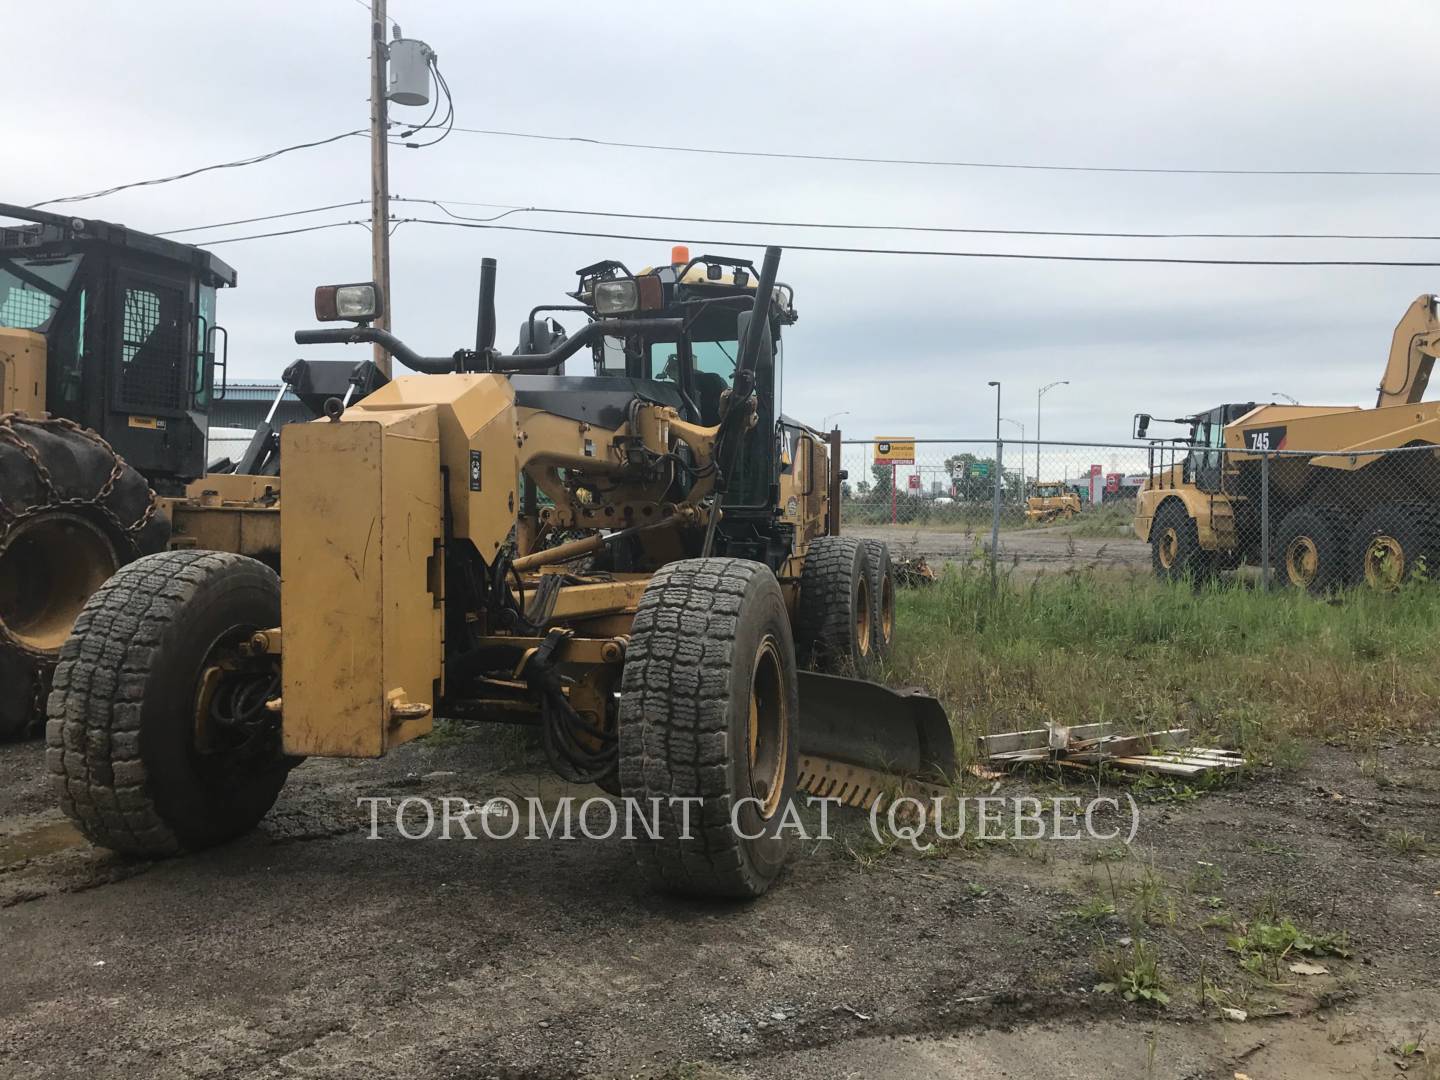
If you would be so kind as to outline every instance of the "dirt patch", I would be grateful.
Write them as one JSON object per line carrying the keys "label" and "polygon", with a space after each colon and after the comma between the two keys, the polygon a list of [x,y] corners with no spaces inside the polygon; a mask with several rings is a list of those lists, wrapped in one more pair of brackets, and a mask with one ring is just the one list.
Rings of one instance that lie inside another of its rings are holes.
{"label": "dirt patch", "polygon": [[[1143,1075],[1154,1042],[1155,1077],[1224,1075],[1248,1061],[1256,1076],[1364,1075],[1398,1060],[1388,1047],[1421,1033],[1440,973],[1440,877],[1435,856],[1393,838],[1434,828],[1440,796],[1431,786],[1440,750],[1398,746],[1364,757],[1320,746],[1302,772],[1261,774],[1232,789],[1143,806],[1136,849],[1009,842],[933,855],[878,850],[852,815],[836,840],[803,847],[775,889],[750,906],[682,902],[648,892],[633,874],[625,841],[372,841],[356,796],[555,794],[554,782],[526,770],[502,769],[479,736],[409,746],[381,763],[311,762],[301,767],[260,832],[220,850],[163,863],[123,860],[91,848],[33,799],[43,764],[36,744],[0,750],[0,903],[0,1073],[33,1076],[576,1076],[729,1077],[905,1075],[1062,1076]],[[1217,916],[1243,927],[1265,911],[1281,912],[1312,932],[1343,935],[1350,957],[1323,957],[1326,975],[1257,980],[1244,971]],[[1162,1010],[1096,991],[1098,950],[1137,933],[1154,946],[1172,1003]],[[1127,912],[1144,889],[1156,893],[1139,924],[1102,913],[1108,895]],[[1244,1025],[1217,1021],[1220,993],[1250,1016]],[[1100,918],[1076,915],[1099,897]]]}

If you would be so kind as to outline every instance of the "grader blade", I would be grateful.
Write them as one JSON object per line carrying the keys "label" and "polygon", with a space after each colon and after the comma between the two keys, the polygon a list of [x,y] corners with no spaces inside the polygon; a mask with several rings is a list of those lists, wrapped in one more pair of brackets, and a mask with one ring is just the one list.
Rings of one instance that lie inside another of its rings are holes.
{"label": "grader blade", "polygon": [[956,768],[955,747],[948,719],[938,700],[917,691],[896,691],[870,681],[803,671],[799,673],[800,723],[800,764],[799,787],[813,795],[837,798],[846,804],[868,809],[878,800],[885,802],[899,794],[918,794],[924,797],[949,790],[944,785]]}

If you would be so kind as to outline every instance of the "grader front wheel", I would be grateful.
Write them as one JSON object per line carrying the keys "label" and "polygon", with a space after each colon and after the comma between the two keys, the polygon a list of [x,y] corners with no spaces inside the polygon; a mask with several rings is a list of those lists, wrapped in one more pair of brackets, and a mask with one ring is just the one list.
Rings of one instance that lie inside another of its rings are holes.
{"label": "grader front wheel", "polygon": [[93,843],[119,852],[154,857],[216,845],[250,830],[271,808],[294,761],[281,756],[278,717],[266,707],[279,695],[278,671],[268,657],[248,657],[244,647],[255,631],[279,624],[279,581],[271,569],[254,560],[231,553],[177,551],[148,556],[124,567],[89,599],[61,653],[48,706],[47,765],[63,810]]}
{"label": "grader front wheel", "polygon": [[798,777],[798,687],[793,643],[784,600],[774,575],[765,565],[740,559],[709,558],[680,561],[664,567],[651,580],[637,609],[622,678],[620,704],[620,778],[622,791],[648,809],[659,799],[659,837],[640,832],[637,842],[637,863],[653,884],[674,892],[713,897],[755,897],[764,892],[779,873],[787,853],[787,839],[779,827]]}

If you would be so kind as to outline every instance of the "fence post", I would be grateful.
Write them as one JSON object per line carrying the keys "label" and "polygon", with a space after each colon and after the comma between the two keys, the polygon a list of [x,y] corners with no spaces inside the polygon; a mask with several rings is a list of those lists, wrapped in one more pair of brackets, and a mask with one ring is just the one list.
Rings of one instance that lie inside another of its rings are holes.
{"label": "fence post", "polygon": [[898,489],[897,488],[897,465],[892,461],[892,525],[897,524]]}
{"label": "fence post", "polygon": [[1269,468],[1271,456],[1267,453],[1262,453],[1260,475],[1261,490],[1260,496],[1261,536],[1261,586],[1263,591],[1268,591],[1270,587],[1271,566],[1270,495]]}
{"label": "fence post", "polygon": [[997,438],[996,445],[993,493],[992,526],[990,553],[991,590],[993,595],[998,590],[998,572],[997,568],[998,550],[998,535],[1000,523],[1001,511],[1003,467],[1003,441]]}

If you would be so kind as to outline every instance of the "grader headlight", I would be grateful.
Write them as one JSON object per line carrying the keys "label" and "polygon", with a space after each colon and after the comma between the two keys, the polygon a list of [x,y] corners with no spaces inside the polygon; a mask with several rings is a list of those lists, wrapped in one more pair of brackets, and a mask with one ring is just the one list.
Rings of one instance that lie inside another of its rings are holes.
{"label": "grader headlight", "polygon": [[620,314],[636,310],[639,305],[639,290],[636,280],[632,278],[598,282],[594,286],[592,303],[598,315],[611,315]]}
{"label": "grader headlight", "polygon": [[380,289],[374,282],[339,285],[316,287],[314,301],[316,319],[321,322],[340,321],[371,322],[382,314],[383,307]]}

